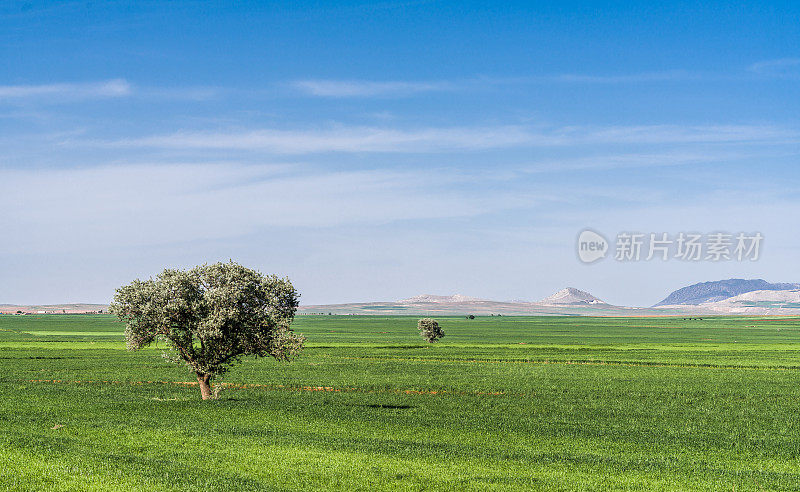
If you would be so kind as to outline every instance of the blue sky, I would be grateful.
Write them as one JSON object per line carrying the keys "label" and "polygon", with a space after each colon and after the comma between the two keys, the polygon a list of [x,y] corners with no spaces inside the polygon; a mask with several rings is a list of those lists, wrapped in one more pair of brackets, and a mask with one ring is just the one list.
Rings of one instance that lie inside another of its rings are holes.
{"label": "blue sky", "polygon": [[[568,284],[617,304],[651,305],[679,286],[732,276],[796,282],[800,233],[794,225],[800,211],[800,6],[795,2],[657,3],[545,2],[242,2],[8,2],[0,6],[0,303],[107,302],[118,285],[171,268],[229,259],[292,278],[305,304],[396,299],[422,293],[470,295],[496,299],[539,299]],[[575,237],[586,226],[612,237],[619,232],[760,231],[766,239],[759,262],[603,262],[584,266],[575,257]]]}

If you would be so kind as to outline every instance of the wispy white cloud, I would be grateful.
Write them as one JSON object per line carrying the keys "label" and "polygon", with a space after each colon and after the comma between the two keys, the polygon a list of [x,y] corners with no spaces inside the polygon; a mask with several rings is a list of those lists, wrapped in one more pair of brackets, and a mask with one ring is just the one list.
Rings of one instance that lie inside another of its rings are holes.
{"label": "wispy white cloud", "polygon": [[290,84],[301,92],[312,96],[345,98],[352,97],[404,97],[421,93],[451,91],[487,88],[499,86],[549,83],[594,84],[627,84],[666,81],[676,81],[697,79],[701,76],[683,70],[604,75],[588,74],[559,74],[522,77],[480,77],[446,81],[398,81],[311,79],[295,81]]}
{"label": "wispy white cloud", "polygon": [[159,148],[189,150],[229,150],[252,151],[282,154],[303,154],[333,152],[369,152],[424,153],[469,151],[523,147],[544,147],[597,144],[602,145],[625,144],[647,145],[693,143],[797,143],[800,139],[800,133],[795,129],[764,125],[657,125],[594,127],[584,126],[549,127],[534,127],[518,125],[400,129],[396,128],[341,125],[323,129],[292,130],[266,129],[225,132],[185,132],[109,141],[66,141],[65,144],[128,148]]}
{"label": "wispy white cloud", "polygon": [[303,80],[292,83],[294,87],[309,95],[327,97],[395,97],[411,95],[417,93],[443,91],[456,89],[457,85],[449,82],[401,81],[377,81],[355,80],[326,80]]}
{"label": "wispy white cloud", "polygon": [[[520,127],[509,126],[478,128],[429,128],[408,130],[378,127],[348,126],[338,126],[326,129],[294,130],[267,129],[225,133],[205,132],[184,132],[133,139],[125,139],[98,144],[119,147],[188,149],[222,149],[260,151],[289,154],[300,154],[330,152],[438,152],[456,150],[477,150],[512,146],[530,142],[534,137]],[[549,140],[542,137],[542,145]]]}
{"label": "wispy white cloud", "polygon": [[63,83],[16,85],[0,85],[0,102],[7,101],[26,101],[30,100],[50,102],[80,101],[90,99],[103,99],[129,97],[151,100],[170,100],[205,101],[219,96],[226,91],[217,87],[188,86],[180,87],[135,86],[126,80],[121,78],[102,81],[75,83]]}
{"label": "wispy white cloud", "polygon": [[132,86],[125,79],[114,79],[105,81],[80,83],[62,83],[31,85],[0,85],[0,100],[16,100],[36,98],[45,98],[53,100],[64,100],[123,97],[132,95]]}
{"label": "wispy white cloud", "polygon": [[586,143],[635,144],[713,143],[796,143],[800,137],[799,130],[771,125],[644,125],[601,127],[587,128],[583,136],[578,138]]}
{"label": "wispy white cloud", "polygon": [[227,91],[217,87],[190,87],[137,87],[136,95],[144,99],[160,100],[195,101],[206,101],[217,97]]}
{"label": "wispy white cloud", "polygon": [[549,82],[581,83],[598,84],[625,84],[651,82],[695,80],[700,79],[702,75],[683,70],[673,70],[671,71],[634,73],[630,74],[601,75],[595,74],[563,74],[531,78],[530,81]]}
{"label": "wispy white cloud", "polygon": [[268,227],[322,227],[352,224],[384,224],[402,220],[468,217],[519,204],[517,199],[498,191],[475,197],[465,189],[455,185],[474,178],[443,171],[397,171],[381,170],[312,172],[283,165],[187,164],[183,165],[125,165],[67,169],[0,169],[0,207],[7,212],[0,217],[0,229],[7,231],[0,247],[0,254],[17,254],[54,250],[75,251],[83,249],[159,244],[240,236]]}
{"label": "wispy white cloud", "polygon": [[774,77],[800,77],[800,58],[784,58],[778,59],[761,61],[753,64],[749,67],[749,71],[753,72],[760,75]]}
{"label": "wispy white cloud", "polygon": [[[542,173],[604,170],[665,167],[726,162],[735,162],[756,157],[776,157],[775,153],[753,152],[745,152],[723,148],[709,149],[613,154],[542,160],[521,167],[522,171],[528,173]],[[798,155],[798,152],[787,154],[783,153],[776,156]]]}
{"label": "wispy white cloud", "polygon": [[[800,212],[797,200],[778,199],[775,190],[743,205],[742,194],[725,189],[694,196],[663,188],[660,183],[588,183],[577,180],[542,181],[532,175],[520,186],[520,177],[486,183],[497,176],[489,167],[469,173],[444,169],[320,171],[307,166],[267,165],[246,166],[229,162],[208,164],[131,164],[70,169],[0,169],[0,229],[4,234],[0,249],[8,274],[0,293],[7,300],[33,302],[95,299],[106,301],[117,285],[165,268],[234,258],[267,271],[290,275],[307,298],[329,303],[351,295],[355,301],[379,292],[384,278],[395,278],[412,294],[430,279],[438,279],[441,291],[506,288],[510,282],[519,293],[529,292],[531,275],[543,279],[547,291],[572,283],[566,271],[585,282],[592,278],[601,285],[610,278],[630,286],[632,281],[622,269],[597,270],[594,278],[573,257],[574,233],[588,225],[610,234],[625,228],[646,231],[711,230],[715,228],[762,231],[773,245],[784,245],[784,254],[773,247],[754,275],[781,275],[797,250],[797,235],[784,221]],[[681,275],[696,274],[697,265],[687,265]],[[753,199],[752,183],[743,193]],[[649,271],[640,282],[646,290]],[[669,263],[669,271],[683,266]]]}

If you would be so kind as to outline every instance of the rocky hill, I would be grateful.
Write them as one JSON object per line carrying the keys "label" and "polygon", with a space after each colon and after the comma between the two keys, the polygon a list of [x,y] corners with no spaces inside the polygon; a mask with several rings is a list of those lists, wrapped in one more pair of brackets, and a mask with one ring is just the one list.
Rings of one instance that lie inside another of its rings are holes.
{"label": "rocky hill", "polygon": [[762,290],[745,293],[720,301],[705,304],[701,306],[716,312],[726,314],[746,314],[763,315],[786,314],[796,314],[800,308],[800,290]]}
{"label": "rocky hill", "polygon": [[654,306],[681,305],[697,305],[705,303],[712,303],[750,292],[757,291],[778,291],[800,289],[800,284],[790,283],[770,283],[762,279],[729,279],[724,280],[699,283],[676,290]]}
{"label": "rocky hill", "polygon": [[596,304],[605,304],[605,302],[586,292],[572,287],[568,287],[559,291],[552,295],[541,300],[541,304],[555,305]]}

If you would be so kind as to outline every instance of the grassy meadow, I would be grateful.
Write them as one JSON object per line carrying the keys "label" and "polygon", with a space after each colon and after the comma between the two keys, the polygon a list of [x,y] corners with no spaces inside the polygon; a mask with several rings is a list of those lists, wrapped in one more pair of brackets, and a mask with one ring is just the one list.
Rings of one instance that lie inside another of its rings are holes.
{"label": "grassy meadow", "polygon": [[247,360],[227,374],[219,400],[203,401],[187,369],[164,361],[159,348],[126,352],[121,324],[108,315],[4,316],[0,316],[0,490],[452,490],[800,490],[800,319],[739,318],[634,318],[518,317],[438,318],[447,335],[439,344],[427,345],[416,334],[416,317],[298,316],[294,327],[309,338],[303,357],[290,364],[269,360]]}

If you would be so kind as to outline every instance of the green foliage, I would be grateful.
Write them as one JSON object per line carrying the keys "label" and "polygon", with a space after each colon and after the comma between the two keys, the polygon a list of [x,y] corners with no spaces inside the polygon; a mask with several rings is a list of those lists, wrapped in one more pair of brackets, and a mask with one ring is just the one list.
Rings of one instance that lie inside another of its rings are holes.
{"label": "green foliage", "polygon": [[155,278],[143,281],[137,280],[117,290],[110,312],[126,323],[125,334],[129,350],[138,350],[158,340],[163,340],[175,353],[174,360],[181,360],[199,376],[208,375],[210,379],[224,373],[243,356],[272,357],[281,360],[291,360],[301,352],[305,338],[293,332],[290,326],[298,304],[298,294],[288,279],[280,279],[274,275],[266,276],[233,262],[199,266],[188,271],[167,269]]}
{"label": "green foliage", "polygon": [[444,336],[444,333],[437,321],[430,318],[424,318],[419,320],[417,326],[421,336],[429,343],[433,343]]}

